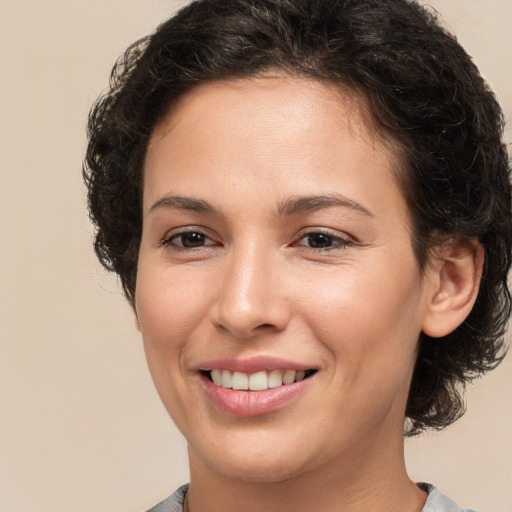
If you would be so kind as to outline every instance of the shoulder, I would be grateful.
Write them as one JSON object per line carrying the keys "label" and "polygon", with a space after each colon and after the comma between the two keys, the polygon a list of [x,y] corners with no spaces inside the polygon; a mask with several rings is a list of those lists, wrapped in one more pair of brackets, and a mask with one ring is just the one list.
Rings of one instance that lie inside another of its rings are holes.
{"label": "shoulder", "polygon": [[[417,485],[428,493],[428,497],[422,512],[476,512],[471,509],[462,509],[455,504],[452,500],[440,492],[437,488],[430,484],[421,483]],[[188,484],[180,487],[173,494],[150,509],[146,512],[182,512],[184,499],[188,488]]]}
{"label": "shoulder", "polygon": [[443,494],[433,485],[424,483],[420,483],[417,485],[428,493],[428,497],[422,512],[476,512],[472,509],[466,508],[462,509],[449,498]]}
{"label": "shoulder", "polygon": [[157,504],[146,512],[183,512],[183,504],[186,493],[188,489],[188,484],[186,484],[177,489],[173,494],[164,500]]}

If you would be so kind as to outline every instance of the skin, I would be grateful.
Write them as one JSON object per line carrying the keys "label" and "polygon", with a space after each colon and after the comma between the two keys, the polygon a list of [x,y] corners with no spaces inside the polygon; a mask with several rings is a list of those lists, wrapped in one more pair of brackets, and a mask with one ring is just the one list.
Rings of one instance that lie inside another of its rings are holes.
{"label": "skin", "polygon": [[[159,125],[150,143],[145,164],[143,230],[140,251],[135,305],[151,374],[165,407],[188,440],[191,471],[189,506],[192,511],[421,510],[426,497],[407,477],[403,456],[403,420],[420,332],[436,325],[447,299],[463,289],[456,265],[432,264],[421,273],[411,247],[409,213],[395,179],[397,164],[391,149],[381,141],[366,120],[359,99],[310,80],[278,76],[206,84],[195,89],[179,101]],[[203,390],[198,366],[206,360],[260,356],[280,357],[318,370],[298,397],[276,412],[249,418],[225,413],[214,406]],[[313,208],[309,202],[296,203],[297,197],[329,197]],[[199,246],[188,248],[181,246],[198,235],[183,234],[184,230],[199,233]],[[472,245],[457,261],[474,260]],[[451,315],[446,330],[459,321]],[[311,247],[320,240],[331,246]],[[176,201],[175,195],[195,200]]]}

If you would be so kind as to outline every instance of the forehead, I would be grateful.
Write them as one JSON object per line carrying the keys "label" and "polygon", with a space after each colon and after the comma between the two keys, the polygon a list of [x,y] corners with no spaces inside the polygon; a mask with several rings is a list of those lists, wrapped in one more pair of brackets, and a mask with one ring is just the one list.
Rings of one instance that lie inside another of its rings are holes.
{"label": "forehead", "polygon": [[305,127],[318,115],[332,118],[333,111],[338,114],[337,121],[341,127],[348,129],[371,145],[384,147],[393,157],[395,147],[376,125],[366,96],[355,90],[327,81],[321,82],[312,78],[291,76],[278,73],[268,73],[262,76],[209,82],[192,88],[171,105],[156,127],[150,143],[187,121],[191,124],[206,116],[213,118],[220,114],[225,114],[226,128],[230,126],[228,117],[231,112],[238,123],[245,121],[251,124],[257,119],[260,124],[268,120],[268,127],[271,132],[279,113],[298,128]]}
{"label": "forehead", "polygon": [[[226,182],[230,181],[230,195],[248,196],[247,192],[266,194],[278,203],[285,195],[303,195],[315,190],[324,193],[352,192],[356,195],[372,194],[377,174],[395,196],[397,159],[391,147],[375,128],[364,98],[354,92],[310,79],[275,75],[262,77],[209,83],[193,89],[172,106],[157,127],[151,139],[146,158],[144,196],[145,207],[159,195],[170,192],[189,194],[191,190],[224,189]],[[175,190],[183,186],[186,190]]]}

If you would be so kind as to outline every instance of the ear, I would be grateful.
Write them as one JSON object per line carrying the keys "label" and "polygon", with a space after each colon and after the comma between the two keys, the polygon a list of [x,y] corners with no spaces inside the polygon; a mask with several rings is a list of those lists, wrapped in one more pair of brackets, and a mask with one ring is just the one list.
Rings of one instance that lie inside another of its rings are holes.
{"label": "ear", "polygon": [[436,250],[432,258],[431,269],[432,286],[429,292],[426,314],[424,318],[422,329],[425,334],[432,337],[442,337],[452,332],[464,321],[469,314],[476,300],[478,294],[484,259],[484,250],[478,241],[459,238],[444,242]]}

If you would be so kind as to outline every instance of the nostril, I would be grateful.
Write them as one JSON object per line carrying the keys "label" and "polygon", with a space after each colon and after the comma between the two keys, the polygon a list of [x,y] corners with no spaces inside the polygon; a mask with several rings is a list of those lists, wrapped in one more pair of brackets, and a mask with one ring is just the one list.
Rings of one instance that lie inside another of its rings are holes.
{"label": "nostril", "polygon": [[241,340],[246,340],[258,335],[268,334],[284,330],[288,324],[290,317],[290,310],[282,303],[277,303],[270,297],[264,297],[252,303],[245,301],[232,301],[225,297],[220,297],[214,304],[211,311],[211,319],[216,328],[223,332],[228,332],[234,337]]}

